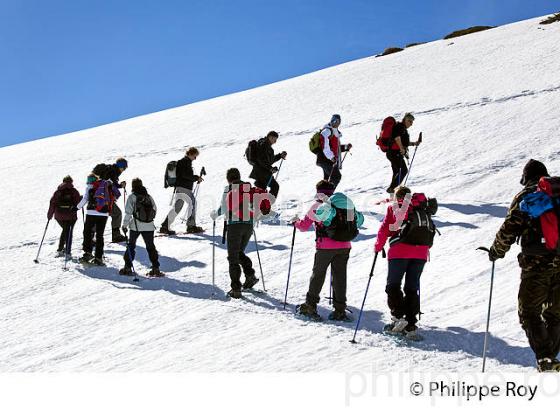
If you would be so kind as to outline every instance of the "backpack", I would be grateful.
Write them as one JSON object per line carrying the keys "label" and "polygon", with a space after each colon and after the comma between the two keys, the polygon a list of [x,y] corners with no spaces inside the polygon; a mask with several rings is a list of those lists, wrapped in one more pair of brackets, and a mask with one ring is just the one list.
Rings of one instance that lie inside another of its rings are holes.
{"label": "backpack", "polygon": [[317,237],[327,237],[336,241],[345,242],[351,241],[357,237],[359,233],[358,227],[363,223],[363,216],[356,210],[353,204],[348,197],[341,193],[336,193],[329,199],[329,203],[326,207],[321,207],[317,210],[316,215],[319,220],[323,219],[322,226],[317,231]]}
{"label": "backpack", "polygon": [[59,212],[69,212],[71,208],[75,205],[74,198],[74,193],[73,188],[65,188],[60,191],[59,190],[56,206]]}
{"label": "backpack", "polygon": [[112,192],[112,188],[110,182],[105,180],[99,180],[94,182],[92,187],[89,192],[88,205],[88,210],[95,210],[102,213],[111,213],[114,201],[114,197]]}
{"label": "backpack", "polygon": [[394,140],[392,138],[392,132],[396,122],[395,118],[391,116],[384,119],[381,127],[381,131],[380,135],[376,139],[376,144],[382,152],[386,152],[392,148],[390,147],[394,144]]}
{"label": "backpack", "polygon": [[248,144],[248,145],[245,151],[245,156],[248,162],[253,167],[256,163],[256,159],[258,147],[258,142],[255,140],[251,140]]}
{"label": "backpack", "polygon": [[254,196],[257,194],[264,194],[268,191],[257,187],[252,187],[250,183],[242,182],[231,187],[226,197],[226,206],[229,216],[229,220],[233,220],[235,215],[236,221],[243,221],[247,222],[255,216],[254,208],[256,208],[264,215],[270,213],[271,207],[271,203],[269,199],[261,199],[256,205]]}
{"label": "backpack", "polygon": [[171,161],[167,164],[164,177],[164,188],[171,187],[175,187],[176,185],[177,175],[176,171],[177,165],[177,161]]}
{"label": "backpack", "polygon": [[109,178],[110,170],[111,166],[107,164],[102,163],[97,165],[93,168],[92,173],[98,176],[100,180],[107,180],[111,178]]}
{"label": "backpack", "polygon": [[395,237],[390,240],[390,245],[398,242],[413,245],[422,245],[431,247],[433,244],[433,240],[436,232],[438,232],[432,219],[438,209],[437,200],[433,198],[428,199],[423,193],[417,193],[412,196],[406,220],[403,224],[399,233]]}
{"label": "backpack", "polygon": [[135,194],[136,196],[135,209],[134,207],[133,215],[134,219],[144,223],[150,223],[154,221],[156,215],[156,211],[154,208],[151,196],[148,194],[143,195]]}
{"label": "backpack", "polygon": [[522,241],[521,245],[525,254],[540,255],[560,255],[560,236],[559,232],[560,210],[560,177],[542,177],[537,186],[537,191],[525,195],[520,204],[520,210],[529,215],[529,228],[522,237]]}
{"label": "backpack", "polygon": [[332,135],[332,128],[330,127],[326,127],[314,133],[309,142],[309,148],[312,153],[316,155],[320,152],[321,148],[322,134],[321,134],[324,129],[330,129]]}

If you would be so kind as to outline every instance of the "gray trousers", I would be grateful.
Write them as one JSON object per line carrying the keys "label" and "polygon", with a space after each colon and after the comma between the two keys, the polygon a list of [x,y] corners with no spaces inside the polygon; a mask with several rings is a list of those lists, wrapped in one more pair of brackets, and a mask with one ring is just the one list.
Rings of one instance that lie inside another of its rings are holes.
{"label": "gray trousers", "polygon": [[123,217],[122,216],[122,212],[115,202],[113,205],[111,215],[112,220],[111,223],[112,230],[119,230],[120,233],[120,230],[121,226]]}
{"label": "gray trousers", "polygon": [[326,276],[328,267],[331,266],[332,271],[333,293],[333,305],[336,310],[345,310],[346,306],[347,276],[347,264],[349,259],[350,249],[316,249],[314,264],[308,292],[306,296],[306,303],[312,306],[316,307],[320,300],[320,295]]}
{"label": "gray trousers", "polygon": [[175,219],[180,213],[185,203],[185,194],[190,200],[190,205],[187,201],[187,206],[190,206],[187,212],[188,214],[187,226],[190,227],[196,226],[196,199],[194,195],[192,190],[180,187],[177,187],[173,199],[174,204],[173,209],[169,213],[162,225],[169,228],[170,225],[172,225]]}

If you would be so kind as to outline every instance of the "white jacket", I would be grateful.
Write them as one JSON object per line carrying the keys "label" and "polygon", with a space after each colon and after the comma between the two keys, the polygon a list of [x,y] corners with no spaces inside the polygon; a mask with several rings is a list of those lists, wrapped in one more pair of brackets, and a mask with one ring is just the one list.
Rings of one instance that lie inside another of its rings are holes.
{"label": "white jacket", "polygon": [[[133,215],[136,206],[136,202],[137,198],[135,193],[131,193],[126,202],[125,207],[125,213],[123,221],[123,228],[139,232],[148,231],[155,231],[156,227],[153,221],[151,222],[142,222],[134,218]],[[150,197],[153,208],[157,213],[157,208],[155,202],[151,196]]]}

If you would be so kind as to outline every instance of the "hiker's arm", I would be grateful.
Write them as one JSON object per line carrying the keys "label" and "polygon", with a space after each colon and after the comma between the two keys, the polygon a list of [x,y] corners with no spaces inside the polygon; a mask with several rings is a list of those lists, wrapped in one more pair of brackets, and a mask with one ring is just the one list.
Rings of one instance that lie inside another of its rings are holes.
{"label": "hiker's arm", "polygon": [[133,197],[131,194],[127,199],[127,201],[125,205],[125,214],[123,220],[122,227],[128,229],[131,223],[133,213],[134,209],[133,202]]}
{"label": "hiker's arm", "polygon": [[55,192],[51,198],[48,212],[47,217],[49,220],[52,219],[53,216],[55,212],[56,202],[57,192]]}
{"label": "hiker's arm", "polygon": [[78,209],[81,209],[87,204],[89,196],[89,190],[92,189],[88,187],[85,192],[82,198],[82,199],[77,206]]}
{"label": "hiker's arm", "polygon": [[516,241],[517,239],[522,233],[525,227],[525,215],[520,211],[519,206],[520,201],[517,197],[513,202],[509,210],[506,218],[496,235],[495,239],[490,249],[490,253],[497,258],[503,258],[510,248]]}
{"label": "hiker's arm", "polygon": [[331,131],[327,128],[321,132],[321,136],[323,139],[323,154],[324,154],[326,158],[332,161],[335,157],[335,156],[331,149],[330,144],[329,138],[331,135]]}
{"label": "hiker's arm", "polygon": [[400,136],[397,136],[394,141],[398,146],[401,153],[403,156],[406,151],[405,147],[403,146],[402,141]]}

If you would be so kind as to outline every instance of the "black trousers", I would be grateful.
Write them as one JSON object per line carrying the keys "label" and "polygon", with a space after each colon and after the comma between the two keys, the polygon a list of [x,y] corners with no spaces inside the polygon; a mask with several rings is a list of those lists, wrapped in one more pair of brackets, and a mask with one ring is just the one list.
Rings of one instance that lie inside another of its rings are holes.
{"label": "black trousers", "polygon": [[106,216],[86,215],[83,234],[83,250],[87,253],[92,253],[93,249],[93,240],[94,232],[96,237],[95,252],[95,258],[102,259],[104,248],[104,232],[108,217]]}
{"label": "black trousers", "polygon": [[[391,259],[388,263],[389,266],[386,290],[388,297],[388,305],[392,315],[398,318],[405,317],[409,324],[416,324],[417,320],[416,316],[420,311],[420,278],[426,261],[419,259]],[[403,276],[405,280],[404,289],[404,297],[401,288]]]}
{"label": "black trousers", "polygon": [[154,243],[154,231],[138,231],[130,230],[129,233],[129,239],[127,249],[124,255],[125,267],[130,268],[132,267],[132,263],[134,260],[136,252],[135,251],[137,239],[141,236],[143,238],[149,258],[153,268],[159,268],[160,264],[158,258],[158,253]]}
{"label": "black trousers", "polygon": [[306,303],[312,306],[316,307],[320,300],[320,295],[326,276],[328,267],[331,266],[332,272],[333,300],[333,305],[336,310],[345,310],[346,306],[347,278],[347,264],[349,259],[350,249],[317,249],[315,255],[313,271],[310,281],[309,289],[306,296]]}
{"label": "black trousers", "polygon": [[394,150],[390,150],[386,152],[386,158],[390,161],[392,170],[392,179],[388,190],[394,190],[405,178],[408,172],[408,169],[406,164],[405,157],[398,151]]}
{"label": "black trousers", "polygon": [[241,290],[242,286],[240,279],[241,277],[241,270],[243,270],[246,278],[255,275],[255,271],[252,266],[252,260],[245,254],[245,250],[251,238],[253,232],[253,228],[252,224],[238,223],[236,224],[231,224],[227,226],[227,246],[229,267],[229,271],[231,282],[231,288],[234,290]]}
{"label": "black trousers", "polygon": [[340,182],[342,177],[337,163],[333,163],[326,158],[323,160],[318,160],[316,164],[323,170],[323,179],[332,183],[336,188]]}
{"label": "black trousers", "polygon": [[535,354],[537,359],[546,358],[554,358],[558,355],[560,348],[560,269],[556,268],[547,271],[535,272],[523,270],[518,297],[518,313],[521,324],[527,336],[530,345]]}
{"label": "black trousers", "polygon": [[76,222],[77,221],[57,221],[60,226],[61,226],[62,230],[60,237],[57,251],[62,252],[60,251],[66,250],[66,253],[71,253],[72,245],[73,228]]}
{"label": "black trousers", "polygon": [[[267,190],[269,186],[270,188],[270,193],[274,198],[274,200],[276,200],[279,192],[279,185],[275,178],[269,176],[265,179],[256,179],[255,182],[255,186],[262,189]],[[270,183],[267,182],[270,180]]]}

